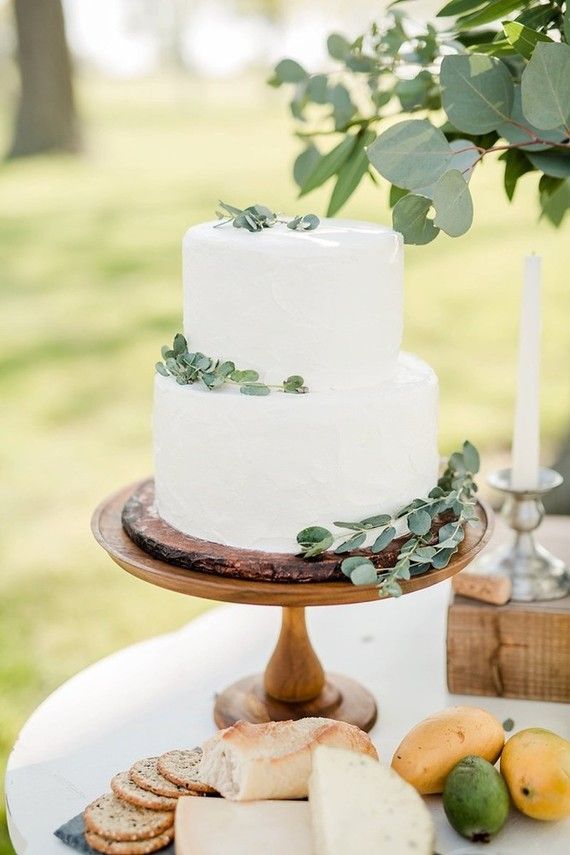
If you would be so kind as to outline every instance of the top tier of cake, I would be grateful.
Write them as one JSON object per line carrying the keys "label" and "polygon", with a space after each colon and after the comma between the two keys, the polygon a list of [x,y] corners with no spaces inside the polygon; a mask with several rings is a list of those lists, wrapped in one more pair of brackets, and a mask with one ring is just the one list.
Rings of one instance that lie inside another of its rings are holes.
{"label": "top tier of cake", "polygon": [[183,242],[184,283],[184,331],[193,351],[234,361],[239,369],[257,369],[266,382],[278,383],[291,374],[302,374],[311,390],[325,390],[376,387],[395,372],[401,342],[403,318],[403,251],[401,235],[388,228],[360,221],[324,219],[314,232],[294,232],[282,224],[255,234],[228,224],[215,228],[212,221],[189,228]]}

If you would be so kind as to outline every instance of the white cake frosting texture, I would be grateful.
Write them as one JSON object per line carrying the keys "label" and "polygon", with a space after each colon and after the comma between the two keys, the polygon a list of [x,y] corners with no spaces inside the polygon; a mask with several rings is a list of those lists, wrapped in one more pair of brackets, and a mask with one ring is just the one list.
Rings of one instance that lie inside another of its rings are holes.
{"label": "white cake frosting texture", "polygon": [[211,392],[198,385],[181,386],[171,377],[156,376],[154,414],[156,504],[159,515],[176,529],[199,538],[233,546],[276,552],[297,552],[296,533],[306,525],[330,525],[336,519],[357,520],[375,513],[393,512],[416,496],[425,495],[436,483],[438,464],[437,437],[438,385],[433,369],[416,357],[399,353],[402,331],[403,253],[400,235],[384,227],[354,221],[326,220],[312,233],[297,233],[280,226],[258,233],[207,223],[189,229],[184,240],[184,331],[192,350],[234,361],[239,369],[254,368],[265,382],[279,383],[290,374],[302,374],[310,391],[302,396],[275,391],[267,397],[244,396],[232,385]]}
{"label": "white cake frosting texture", "polygon": [[313,390],[365,388],[376,386],[395,369],[402,336],[403,312],[403,248],[401,235],[387,228],[363,222],[325,220],[312,232],[291,231],[283,223],[257,234],[208,222],[188,229],[183,244],[184,292],[184,332],[194,350],[231,359],[239,368],[259,370],[267,381],[279,383],[290,374],[302,374]]}

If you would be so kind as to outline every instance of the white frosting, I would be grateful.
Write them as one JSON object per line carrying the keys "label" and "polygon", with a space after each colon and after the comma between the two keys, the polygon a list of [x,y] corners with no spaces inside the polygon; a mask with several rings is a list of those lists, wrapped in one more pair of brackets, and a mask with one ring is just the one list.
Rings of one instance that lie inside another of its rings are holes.
{"label": "white frosting", "polygon": [[369,388],[377,386],[395,370],[402,335],[403,271],[402,236],[386,227],[364,222],[326,219],[312,232],[291,231],[282,224],[255,234],[228,224],[214,229],[214,223],[199,224],[187,230],[183,245],[184,279],[184,331],[193,350],[235,361],[237,368],[258,370],[267,382],[278,383],[291,374],[302,374],[312,390]]}
{"label": "white frosting", "polygon": [[[297,552],[295,536],[304,526],[316,524],[328,526],[336,519],[357,520],[374,513],[392,512],[415,497],[424,495],[436,484],[438,465],[437,436],[438,387],[436,375],[426,363],[410,355],[400,355],[394,374],[375,389],[350,389],[343,392],[312,391],[304,396],[276,392],[260,398],[241,395],[236,388],[224,388],[210,392],[197,386],[179,386],[173,379],[156,375],[154,420],[157,508],[160,516],[174,527],[196,537],[238,547],[287,552]],[[303,372],[312,389],[312,378],[303,361],[293,369]],[[220,309],[211,320],[210,327],[227,317]],[[355,333],[353,347],[359,346]]]}

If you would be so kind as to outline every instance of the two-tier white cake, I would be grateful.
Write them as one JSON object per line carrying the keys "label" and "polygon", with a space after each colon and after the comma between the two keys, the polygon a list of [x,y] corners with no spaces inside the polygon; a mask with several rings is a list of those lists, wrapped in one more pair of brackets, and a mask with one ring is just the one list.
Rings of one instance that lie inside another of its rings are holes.
{"label": "two-tier white cake", "polygon": [[156,501],[158,514],[174,528],[198,538],[234,546],[274,552],[297,552],[296,533],[307,525],[330,525],[335,520],[357,520],[376,513],[391,513],[415,497],[425,495],[436,484],[438,467],[437,433],[438,383],[432,368],[415,356],[400,353],[403,310],[403,249],[401,236],[388,228],[364,222],[324,219],[314,232],[296,232],[281,224],[259,233],[206,223],[190,228],[184,237],[184,333],[192,350],[234,361],[240,369],[256,369],[265,382],[280,384],[288,375],[302,374],[310,392],[299,396],[276,391],[266,397],[245,396],[232,384],[209,392],[202,384],[178,385],[173,377],[156,376],[154,416]]}

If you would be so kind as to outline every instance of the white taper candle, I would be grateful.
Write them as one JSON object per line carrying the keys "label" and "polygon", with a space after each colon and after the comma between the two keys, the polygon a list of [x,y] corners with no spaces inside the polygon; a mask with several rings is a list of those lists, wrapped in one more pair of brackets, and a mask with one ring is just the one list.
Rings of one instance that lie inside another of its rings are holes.
{"label": "white taper candle", "polygon": [[538,480],[540,445],[539,400],[541,310],[541,257],[534,255],[525,257],[519,337],[517,392],[514,431],[512,450],[512,488],[519,490],[531,489],[537,486]]}

